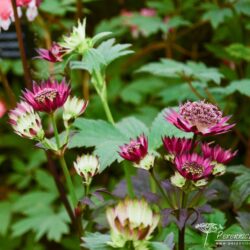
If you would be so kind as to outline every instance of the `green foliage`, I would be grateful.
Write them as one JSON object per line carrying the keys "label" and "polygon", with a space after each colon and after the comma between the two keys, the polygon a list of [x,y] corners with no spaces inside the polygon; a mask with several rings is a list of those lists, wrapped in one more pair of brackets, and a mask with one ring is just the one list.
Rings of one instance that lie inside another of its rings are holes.
{"label": "green foliage", "polygon": [[[103,42],[96,48],[92,48],[87,51],[84,55],[82,59],[82,61],[72,61],[69,66],[73,69],[84,69],[88,71],[89,73],[98,72],[102,71],[103,72],[108,65],[115,60],[120,57],[133,53],[133,51],[131,50],[126,50],[132,45],[128,44],[115,44],[115,39],[110,39],[108,40]],[[99,39],[103,37],[98,37],[98,35],[97,35],[93,38]],[[105,36],[110,33],[104,33],[103,36]]]}
{"label": "green foliage", "polygon": [[250,48],[245,46],[242,44],[234,43],[236,44],[232,44],[226,48],[226,50],[229,54],[231,56],[237,59],[247,60],[245,61],[249,62],[250,60]]}
{"label": "green foliage", "polygon": [[187,79],[196,80],[203,82],[207,82],[211,81],[217,84],[220,84],[221,78],[224,76],[215,68],[211,68],[205,67],[207,66],[202,63],[197,63],[193,62],[181,63],[174,60],[164,59],[163,59],[158,63],[151,63],[144,66],[140,68],[137,72],[151,73],[151,74],[164,77],[177,78],[179,78],[185,80]]}
{"label": "green foliage", "polygon": [[249,197],[250,193],[250,188],[248,184],[250,180],[250,170],[247,168],[243,166],[233,166],[229,168],[228,168],[227,172],[230,173],[232,173],[238,175],[233,182],[231,189],[231,200],[233,201],[234,205],[236,208],[240,208],[245,200]]}
{"label": "green foliage", "polygon": [[215,29],[221,24],[224,23],[225,19],[233,16],[233,11],[229,8],[220,8],[216,5],[212,5],[212,4],[210,5],[206,5],[207,9],[207,10],[203,15],[203,20],[207,20],[211,22],[212,27]]}
{"label": "green foliage", "polygon": [[159,148],[162,144],[162,139],[160,139],[164,136],[170,136],[183,137],[190,138],[194,135],[191,133],[186,133],[179,130],[174,126],[166,121],[164,117],[166,113],[167,109],[165,109],[161,112],[160,112],[153,122],[152,125],[149,136],[149,146],[151,149],[155,149]]}

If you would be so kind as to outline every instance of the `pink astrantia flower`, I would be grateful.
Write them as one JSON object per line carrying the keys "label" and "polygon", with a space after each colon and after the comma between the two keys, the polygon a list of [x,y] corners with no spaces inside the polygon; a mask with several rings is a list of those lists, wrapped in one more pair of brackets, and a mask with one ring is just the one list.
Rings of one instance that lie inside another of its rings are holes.
{"label": "pink astrantia flower", "polygon": [[140,15],[142,16],[151,17],[156,15],[156,10],[155,9],[147,8],[142,8],[140,11]]}
{"label": "pink astrantia flower", "polygon": [[129,144],[126,144],[122,146],[120,146],[120,153],[119,151],[120,156],[129,161],[131,161],[137,164],[147,155],[148,151],[148,142],[146,137],[144,136],[146,135],[143,135],[139,136],[135,139],[131,139]]}
{"label": "pink astrantia flower", "polygon": [[181,175],[185,178],[194,181],[200,180],[210,176],[214,167],[211,163],[210,159],[206,158],[195,153],[191,153],[193,154],[183,154],[175,157],[175,164],[176,168]]}
{"label": "pink astrantia flower", "polygon": [[9,112],[9,121],[15,132],[17,134],[23,137],[31,139],[42,140],[44,137],[44,133],[39,115],[35,112],[32,106],[31,106],[27,103],[23,101],[20,103],[18,103],[17,107]]}
{"label": "pink astrantia flower", "polygon": [[0,100],[0,118],[3,117],[7,110],[6,103],[5,105],[4,101]]}
{"label": "pink astrantia flower", "polygon": [[236,155],[237,153],[237,151],[234,151],[234,152],[229,149],[227,150],[224,149],[218,145],[214,146],[215,147],[208,145],[210,144],[204,143],[201,146],[204,157],[209,158],[213,161],[215,161],[219,163],[225,164],[232,160]]}
{"label": "pink astrantia flower", "polygon": [[40,5],[41,1],[39,0],[17,0],[17,6],[19,6],[27,8],[26,13],[27,18],[29,21],[33,21],[36,17],[38,15],[38,11],[37,7]]}
{"label": "pink astrantia flower", "polygon": [[9,27],[11,23],[14,19],[12,5],[10,0],[1,0],[0,15],[0,32],[2,27],[3,30],[8,30]]}
{"label": "pink astrantia flower", "polygon": [[49,62],[53,62],[53,63],[57,62],[61,62],[63,54],[64,54],[63,49],[60,45],[54,42],[52,46],[49,50],[43,49],[38,49],[36,50],[39,55],[39,56],[36,57],[38,58],[49,61]]}
{"label": "pink astrantia flower", "polygon": [[221,112],[218,107],[212,104],[203,101],[191,102],[189,101],[184,104],[180,106],[179,112],[171,110],[166,113],[165,119],[174,125],[178,128],[186,132],[194,132],[195,134],[208,135],[213,135],[220,134],[228,132],[231,128],[235,126],[235,124],[229,124],[227,123],[231,116],[227,116],[223,117]]}
{"label": "pink astrantia flower", "polygon": [[165,148],[167,152],[174,155],[178,155],[189,152],[191,150],[192,146],[192,141],[191,139],[170,137],[165,137],[163,138],[162,139],[163,143]]}
{"label": "pink astrantia flower", "polygon": [[70,88],[68,84],[66,82],[64,78],[61,83],[58,83],[55,79],[55,81],[50,80],[44,81],[39,85],[38,84],[34,82],[32,91],[31,91],[27,89],[26,90],[23,94],[23,99],[24,99],[37,111],[41,111],[49,113],[53,112],[58,108],[62,107],[63,105],[66,101],[70,93]]}

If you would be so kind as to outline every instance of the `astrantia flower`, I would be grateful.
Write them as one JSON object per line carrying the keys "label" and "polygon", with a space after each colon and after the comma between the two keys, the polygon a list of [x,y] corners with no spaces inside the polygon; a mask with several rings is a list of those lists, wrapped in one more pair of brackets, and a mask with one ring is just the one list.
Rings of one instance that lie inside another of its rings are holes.
{"label": "astrantia flower", "polygon": [[93,47],[92,39],[91,38],[87,38],[86,35],[85,28],[86,30],[86,20],[85,18],[81,24],[80,19],[78,22],[78,26],[74,27],[72,33],[68,36],[64,36],[63,38],[63,42],[60,43],[60,45],[64,48],[67,53],[74,51],[78,53],[82,54],[90,48]]}
{"label": "astrantia flower", "polygon": [[232,152],[230,149],[226,150],[219,146],[220,145],[212,146],[208,145],[210,144],[204,143],[201,146],[204,157],[209,158],[213,161],[217,161],[216,162],[225,164],[232,160],[236,155],[237,153],[237,151]]}
{"label": "astrantia flower", "polygon": [[[157,226],[159,222],[160,216],[152,211],[152,210],[148,204],[144,199],[140,200],[134,200],[126,198],[124,201],[120,201],[118,205],[113,208],[108,208],[106,213],[109,224],[111,228],[111,240],[113,241],[108,244],[114,247],[124,247],[127,241],[133,241],[134,249],[149,249],[145,246],[147,245],[146,241],[150,239],[150,236]],[[144,248],[141,247],[144,246]]]}
{"label": "astrantia flower", "polygon": [[25,137],[31,139],[42,140],[44,137],[44,132],[42,127],[41,120],[39,116],[29,104],[25,102],[22,102],[18,104],[16,108],[10,111],[9,114],[10,123],[16,133],[22,137]]}
{"label": "astrantia flower", "polygon": [[194,181],[194,182],[208,178],[212,173],[214,167],[210,160],[211,159],[206,158],[195,153],[191,153],[193,154],[183,154],[175,157],[174,163],[177,170],[182,176],[188,180]]}
{"label": "astrantia flower", "polygon": [[156,15],[156,10],[151,8],[142,8],[140,11],[140,15],[147,17],[151,17]]}
{"label": "astrantia flower", "polygon": [[36,17],[38,14],[38,8],[37,8],[40,4],[41,1],[39,0],[17,0],[17,6],[19,6],[27,8],[26,12],[26,16],[29,21],[33,21]]}
{"label": "astrantia flower", "polygon": [[76,118],[82,114],[83,113],[84,113],[87,107],[88,103],[88,101],[81,100],[74,96],[73,98],[69,96],[63,107],[63,119],[66,124],[67,125],[69,121]]}
{"label": "astrantia flower", "polygon": [[74,163],[74,167],[78,175],[82,176],[84,178],[84,182],[88,184],[90,184],[91,180],[92,180],[93,176],[97,174],[100,168],[100,166],[99,161],[97,157],[93,155],[81,155],[83,156],[78,156],[75,162]]}
{"label": "astrantia flower", "polygon": [[228,163],[230,161],[236,156],[237,152],[237,151],[232,152],[230,149],[228,150],[223,149],[223,148],[218,145],[217,145],[213,147],[206,143],[203,143],[201,146],[204,157],[209,158],[212,160],[215,166],[213,170],[213,174],[216,175],[222,175],[226,172],[226,168],[224,164]]}
{"label": "astrantia flower", "polygon": [[46,60],[53,63],[57,62],[61,62],[62,61],[62,57],[64,53],[63,48],[58,44],[54,42],[52,46],[49,50],[43,49],[37,49],[37,53],[40,55],[36,57],[44,60]]}
{"label": "astrantia flower", "polygon": [[170,137],[164,137],[163,139],[162,137],[163,144],[166,150],[169,154],[169,156],[168,154],[170,160],[174,158],[175,155],[178,155],[189,152],[191,150],[192,146],[192,141],[191,139]]}
{"label": "astrantia flower", "polygon": [[153,165],[154,161],[154,157],[152,154],[148,154],[148,143],[147,139],[144,135],[140,135],[142,136],[139,136],[135,139],[131,139],[129,144],[126,144],[122,146],[120,146],[120,151],[119,153],[121,157],[129,161],[133,162],[135,167],[147,169],[147,170],[151,168]]}
{"label": "astrantia flower", "polygon": [[[0,7],[0,32],[2,27],[3,30],[8,30],[9,27],[11,23],[14,19],[13,9],[12,7],[11,0],[1,0]],[[19,13],[20,15],[20,11],[19,9]]]}
{"label": "astrantia flower", "polygon": [[175,110],[170,110],[166,115],[165,119],[180,129],[186,132],[194,132],[195,134],[210,135],[220,134],[228,132],[235,124],[228,124],[227,122],[230,118],[230,116],[223,117],[221,112],[218,107],[212,104],[206,103],[204,101],[192,102],[187,102],[180,106],[179,112],[173,111]]}
{"label": "astrantia flower", "polygon": [[66,101],[70,93],[70,88],[68,84],[66,82],[64,78],[60,84],[59,82],[50,80],[44,81],[39,85],[38,84],[34,82],[32,91],[31,91],[27,89],[26,90],[23,94],[24,99],[37,111],[41,111],[49,113],[53,112],[58,108],[62,107],[63,105]]}

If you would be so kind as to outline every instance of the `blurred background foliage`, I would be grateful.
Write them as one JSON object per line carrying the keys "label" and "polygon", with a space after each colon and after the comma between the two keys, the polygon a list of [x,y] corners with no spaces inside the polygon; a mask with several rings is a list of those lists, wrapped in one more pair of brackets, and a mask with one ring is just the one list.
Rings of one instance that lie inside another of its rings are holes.
{"label": "blurred background foliage", "polygon": [[[239,150],[238,156],[234,163],[236,167],[229,167],[228,174],[211,184],[218,190],[219,196],[211,201],[217,209],[210,216],[212,220],[222,224],[231,232],[239,233],[244,230],[249,233],[249,222],[250,190],[250,136],[249,132],[250,120],[249,116],[250,78],[250,0],[217,0],[213,1],[185,0],[55,0],[43,0],[39,10],[39,16],[31,23],[27,23],[23,19],[23,24],[28,34],[25,43],[30,56],[30,66],[32,70],[32,78],[37,81],[48,78],[51,74],[58,78],[62,77],[63,71],[60,63],[53,66],[49,63],[31,58],[35,55],[35,48],[49,48],[53,41],[60,41],[62,35],[68,33],[77,20],[87,17],[87,33],[90,37],[101,31],[112,31],[118,43],[130,43],[134,52],[112,63],[107,70],[107,82],[109,103],[116,122],[131,115],[150,127],[159,112],[166,107],[174,107],[187,100],[205,99],[218,105],[227,114],[233,114],[232,120],[238,124],[231,133],[215,138],[222,146]],[[1,250],[21,249],[26,250],[61,249],[70,250],[79,249],[78,242],[70,231],[69,220],[60,202],[56,187],[47,169],[45,153],[34,147],[30,141],[21,139],[11,131],[6,114],[0,120],[0,240]],[[0,63],[0,100],[9,108],[13,107],[24,86],[23,73],[21,61],[16,59],[1,58]],[[75,70],[68,73],[74,94],[90,100],[89,106],[85,114],[85,118],[106,120],[105,115],[99,99],[89,81],[89,74]],[[95,180],[94,185],[113,190],[122,178],[122,172],[118,163],[114,162],[112,168],[108,168]],[[187,239],[188,249],[200,249],[205,236],[200,234],[195,230],[189,229]],[[102,229],[107,225],[103,215],[98,214],[107,205],[95,199],[96,211],[91,215],[94,223]],[[86,149],[73,149],[67,161],[72,162],[77,152],[81,152]],[[161,238],[176,230],[175,224],[165,230]],[[104,135],[105,131],[100,131],[96,127],[98,133],[88,140],[95,140],[95,137]],[[75,176],[75,183],[79,188],[79,198],[81,195],[79,178]],[[158,173],[164,177],[164,165],[160,165]],[[94,124],[85,124],[86,131],[91,130]],[[15,96],[10,92],[9,85],[14,92]]]}

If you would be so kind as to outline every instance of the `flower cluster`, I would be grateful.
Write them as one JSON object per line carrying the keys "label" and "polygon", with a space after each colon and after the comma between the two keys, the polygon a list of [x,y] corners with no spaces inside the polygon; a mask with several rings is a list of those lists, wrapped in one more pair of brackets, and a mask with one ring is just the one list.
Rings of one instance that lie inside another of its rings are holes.
{"label": "flower cluster", "polygon": [[19,135],[30,139],[34,139],[43,142],[44,138],[44,132],[42,126],[41,119],[38,112],[44,112],[50,115],[54,113],[59,108],[63,107],[63,118],[66,123],[68,128],[68,121],[76,118],[82,114],[85,110],[88,103],[75,97],[71,98],[70,95],[70,88],[68,84],[64,78],[60,83],[55,80],[51,80],[43,81],[39,84],[34,81],[32,90],[26,89],[23,93],[22,100],[13,111],[12,109],[9,114],[10,122],[15,132]]}
{"label": "flower cluster", "polygon": [[[0,32],[2,27],[3,30],[8,30],[11,23],[12,22],[14,21],[14,14],[12,6],[11,0],[1,0],[0,17]],[[16,0],[18,15],[20,18],[22,15],[22,9],[20,8],[24,8],[27,9],[26,12],[27,19],[30,21],[33,21],[36,17],[38,14],[38,9],[37,9],[40,4],[41,1],[39,0]]]}
{"label": "flower cluster", "polygon": [[147,249],[147,242],[150,238],[150,236],[157,226],[159,222],[160,216],[152,211],[152,210],[148,204],[144,199],[138,200],[130,199],[126,198],[125,200],[121,201],[113,208],[108,208],[106,213],[108,222],[111,228],[111,240],[110,245],[116,248],[124,247],[127,241],[132,241],[135,249]]}
{"label": "flower cluster", "polygon": [[[187,181],[191,181],[196,186],[204,186],[212,176],[225,174],[225,164],[235,157],[237,151],[233,152],[230,150],[225,150],[218,145],[212,146],[207,143],[199,143],[195,140],[187,139],[186,138],[164,137],[162,140],[167,153],[166,159],[171,161],[174,165],[176,170],[175,174],[171,179],[172,184],[179,187],[183,187]],[[180,106],[179,112],[172,110],[168,111],[165,116],[166,120],[185,132],[193,132],[195,136],[200,135],[204,136],[221,134],[227,132],[236,124],[228,124],[227,122],[230,118],[230,116],[223,117],[223,115],[219,108],[212,104],[203,101],[193,102],[187,102]],[[194,152],[199,144],[202,154]]]}

